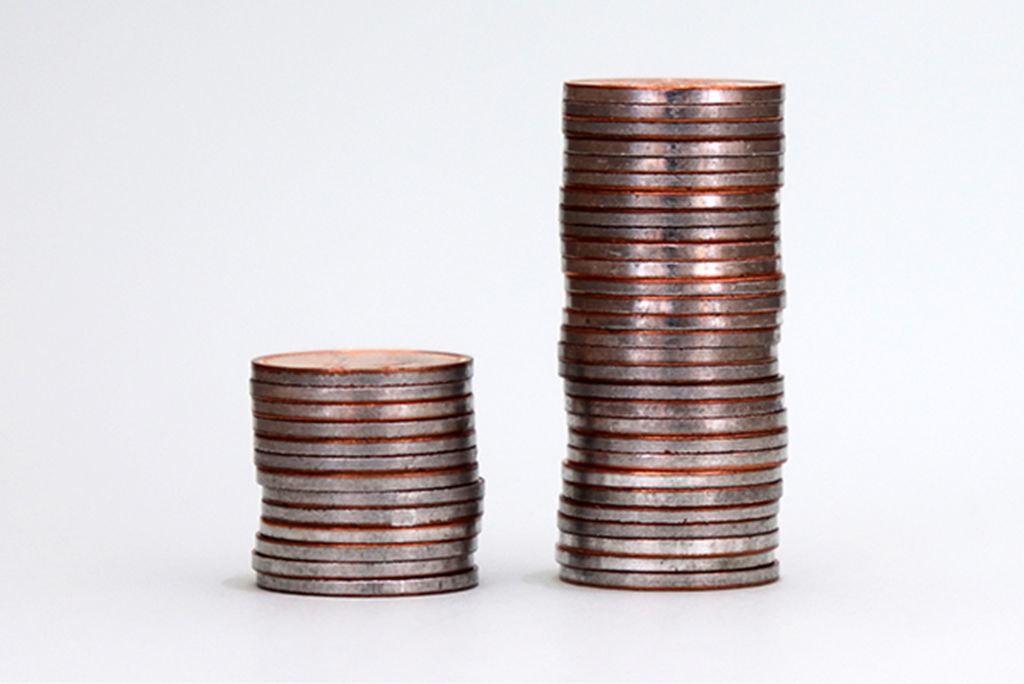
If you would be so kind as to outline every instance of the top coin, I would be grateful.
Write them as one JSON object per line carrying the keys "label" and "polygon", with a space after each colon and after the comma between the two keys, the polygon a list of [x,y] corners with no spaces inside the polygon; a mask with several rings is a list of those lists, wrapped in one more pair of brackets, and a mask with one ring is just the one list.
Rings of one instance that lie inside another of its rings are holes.
{"label": "top coin", "polygon": [[623,79],[594,79],[574,80],[564,83],[564,99],[583,102],[674,104],[738,104],[768,102],[781,102],[784,98],[784,87],[782,83],[767,81],[698,78],[627,78]]}
{"label": "top coin", "polygon": [[323,350],[269,355],[255,358],[252,362],[252,380],[260,382],[294,385],[321,386],[387,386],[457,382],[469,379],[472,374],[472,358],[465,355],[441,352],[408,350]]}

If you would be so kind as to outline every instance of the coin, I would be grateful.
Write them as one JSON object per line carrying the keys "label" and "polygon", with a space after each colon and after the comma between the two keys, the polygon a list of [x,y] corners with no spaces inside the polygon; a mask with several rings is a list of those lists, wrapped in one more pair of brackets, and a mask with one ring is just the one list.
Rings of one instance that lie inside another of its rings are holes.
{"label": "coin", "polygon": [[573,239],[589,239],[618,241],[635,243],[640,242],[716,242],[773,240],[778,238],[778,224],[768,223],[742,226],[725,226],[698,228],[593,226],[566,224],[562,224],[562,237]]}
{"label": "coin", "polygon": [[452,400],[447,398],[410,402],[356,403],[333,403],[286,401],[253,399],[253,412],[256,417],[284,420],[294,420],[336,422],[382,421],[397,421],[447,417],[470,414],[474,408],[471,396],[466,395]]}
{"label": "coin", "polygon": [[603,537],[640,539],[645,538],[696,539],[759,534],[774,531],[778,526],[776,518],[772,517],[745,521],[712,523],[678,524],[625,524],[614,522],[599,522],[578,519],[559,514],[558,523],[558,530],[572,534]]}
{"label": "coin", "polygon": [[481,515],[483,510],[482,500],[478,499],[461,503],[435,505],[375,508],[340,507],[315,507],[275,504],[264,500],[262,506],[262,516],[267,519],[291,522],[325,524],[377,525],[395,527],[412,526],[451,521]]}
{"label": "coin", "polygon": [[438,352],[401,350],[327,350],[320,351],[277,354],[258,357],[252,361],[252,379],[256,381],[283,384],[323,386],[380,386],[456,382],[468,379],[472,373],[472,359],[468,356]]}
{"label": "coin", "polygon": [[667,470],[705,468],[744,468],[778,466],[786,461],[786,447],[781,447],[744,451],[706,452],[698,453],[620,452],[569,447],[568,456],[570,461],[588,465],[641,470]]}
{"label": "coin", "polygon": [[345,438],[350,439],[411,437],[442,434],[460,433],[472,429],[474,422],[472,413],[466,415],[432,419],[423,419],[404,421],[321,422],[277,420],[258,417],[254,418],[254,428],[257,435],[270,437],[321,438]]}
{"label": "coin", "polygon": [[712,188],[733,189],[745,187],[756,187],[779,186],[783,181],[781,171],[749,172],[675,174],[635,173],[637,174],[568,171],[563,174],[564,187],[610,189],[629,189],[640,188],[654,190],[696,190],[702,188]]}
{"label": "coin", "polygon": [[657,210],[698,211],[753,208],[764,209],[771,209],[779,205],[778,193],[770,190],[682,192],[624,191],[589,190],[564,188],[561,193],[562,205],[567,208],[586,209],[648,209]]}
{"label": "coin", "polygon": [[347,544],[315,543],[272,539],[257,534],[255,548],[256,553],[280,559],[311,561],[346,562],[377,562],[414,561],[439,559],[471,554],[477,550],[477,537],[450,541],[389,544]]}
{"label": "coin", "polygon": [[274,438],[255,435],[254,442],[256,450],[271,453],[316,456],[374,456],[423,454],[468,449],[475,446],[475,433],[470,431],[460,433],[436,435],[425,437],[390,438],[304,440],[293,438]]}
{"label": "coin", "polygon": [[568,275],[566,279],[566,290],[571,293],[616,295],[627,296],[668,296],[681,297],[704,296],[733,296],[747,294],[761,294],[772,293],[784,290],[785,282],[781,272],[762,276],[751,276],[739,278],[707,279],[616,279]]}
{"label": "coin", "polygon": [[612,418],[588,414],[568,414],[568,425],[572,428],[596,432],[638,434],[692,434],[752,432],[780,428],[786,426],[786,412],[781,410],[776,412],[736,417],[706,417],[662,419],[654,418]]}
{"label": "coin", "polygon": [[640,348],[598,347],[559,342],[559,358],[564,361],[594,364],[631,365],[686,364],[712,364],[728,362],[747,362],[776,357],[776,347],[735,347],[698,349],[657,348]]}
{"label": "coin", "polygon": [[467,380],[457,382],[379,387],[336,387],[285,385],[255,381],[250,382],[251,394],[254,399],[324,403],[367,404],[373,407],[389,402],[418,401],[468,396],[471,392],[471,382]]}
{"label": "coin", "polygon": [[476,586],[478,582],[477,571],[475,567],[469,570],[450,574],[429,577],[344,580],[330,579],[301,579],[281,577],[257,572],[257,585],[265,589],[288,593],[340,596],[395,596],[428,594],[458,591]]}
{"label": "coin", "polygon": [[692,279],[713,279],[778,274],[781,269],[781,261],[776,257],[712,261],[620,261],[572,258],[563,258],[563,271],[570,276],[647,279],[685,278]]}
{"label": "coin", "polygon": [[739,381],[773,377],[778,374],[778,363],[773,359],[767,359],[760,362],[699,365],[621,365],[559,362],[560,375],[565,378],[584,381],[633,383],[710,383]]}
{"label": "coin", "polygon": [[768,551],[778,546],[778,531],[746,536],[693,539],[630,539],[577,535],[564,532],[559,533],[559,544],[574,550],[600,552],[628,556],[726,556]]}
{"label": "coin", "polygon": [[721,488],[651,489],[634,489],[599,487],[563,482],[563,495],[571,499],[585,503],[627,506],[662,506],[673,507],[718,506],[773,501],[781,498],[782,490],[781,482],[757,485]]}
{"label": "coin", "polygon": [[777,223],[779,219],[778,207],[758,208],[753,209],[743,208],[696,211],[689,210],[675,211],[612,211],[589,208],[570,208],[560,207],[560,216],[563,224],[618,227],[704,228],[722,226],[762,225],[766,223]]}
{"label": "coin", "polygon": [[612,572],[580,569],[566,566],[561,567],[559,575],[562,580],[571,583],[604,588],[646,590],[690,590],[738,588],[758,586],[778,581],[779,575],[778,562],[769,565],[745,569],[727,570],[712,572],[668,573]]}
{"label": "coin", "polygon": [[757,567],[769,564],[774,561],[774,551],[743,555],[716,557],[634,557],[575,552],[559,547],[556,552],[556,560],[561,565],[586,570],[595,570],[649,573],[672,573],[709,572]]}
{"label": "coin", "polygon": [[264,489],[263,500],[274,504],[311,506],[352,507],[368,509],[379,509],[391,507],[447,504],[477,500],[484,496],[484,479],[464,485],[433,489],[406,491],[352,492],[294,490],[269,487]]}
{"label": "coin", "polygon": [[683,331],[673,330],[610,330],[598,328],[582,328],[562,325],[562,342],[584,345],[619,347],[651,347],[662,348],[674,346],[680,348],[707,348],[730,347],[770,346],[779,344],[779,331],[775,329]]}
{"label": "coin", "polygon": [[673,121],[647,121],[633,122],[597,120],[583,117],[564,116],[562,126],[563,132],[570,137],[606,139],[677,140],[727,140],[772,139],[782,135],[782,119],[733,122],[710,120],[695,122]]}
{"label": "coin", "polygon": [[371,578],[387,578],[396,577],[403,578],[420,577],[453,573],[473,567],[473,555],[463,555],[438,559],[417,561],[361,562],[302,561],[280,559],[253,553],[252,560],[252,568],[260,573],[282,577],[332,579]]}
{"label": "coin", "polygon": [[269,488],[331,492],[360,493],[430,489],[452,487],[471,483],[477,479],[477,466],[473,465],[431,470],[352,472],[282,470],[257,467],[257,483]]}
{"label": "coin", "polygon": [[591,295],[569,292],[567,298],[567,309],[571,310],[602,313],[638,315],[713,315],[763,313],[780,311],[784,306],[784,293],[701,297],[674,297],[668,296],[634,297],[607,295]]}
{"label": "coin", "polygon": [[462,450],[405,456],[394,456],[316,457],[285,455],[255,451],[255,464],[273,469],[298,470],[353,471],[403,471],[413,469],[433,469],[472,464],[476,462],[476,447]]}
{"label": "coin", "polygon": [[645,523],[686,525],[696,523],[742,521],[776,516],[780,510],[779,501],[735,506],[674,508],[662,507],[640,507],[595,505],[576,502],[561,496],[559,507],[559,512],[579,519],[625,523]]}
{"label": "coin", "polygon": [[595,419],[602,418],[643,420],[709,418],[756,415],[779,412],[784,406],[781,394],[766,398],[757,398],[703,401],[669,400],[611,400],[591,399],[566,396],[565,407],[568,413],[585,415]]}
{"label": "coin", "polygon": [[570,428],[569,433],[569,445],[588,450],[642,453],[716,453],[736,451],[747,451],[782,447],[787,445],[788,435],[785,428],[753,433],[720,434],[695,436],[673,435],[660,435],[624,436],[609,434],[584,432]]}
{"label": "coin", "polygon": [[434,523],[417,526],[385,527],[350,526],[300,523],[262,519],[259,528],[260,534],[271,538],[313,542],[336,543],[355,543],[378,544],[441,541],[461,539],[477,535],[480,531],[480,517],[442,523]]}
{"label": "coin", "polygon": [[566,153],[563,157],[563,165],[566,173],[573,172],[600,172],[673,174],[678,173],[720,173],[770,171],[782,171],[782,154],[754,156],[696,156],[692,157],[636,156],[606,156]]}
{"label": "coin", "polygon": [[582,464],[569,461],[563,463],[562,474],[564,481],[584,485],[613,488],[618,487],[633,489],[672,489],[732,487],[775,482],[781,479],[781,467],[754,469],[644,470],[638,471],[595,467],[590,464]]}
{"label": "coin", "polygon": [[783,379],[779,377],[764,380],[715,385],[680,386],[676,385],[652,385],[636,386],[565,381],[566,394],[573,397],[584,397],[608,399],[660,400],[693,401],[774,397],[783,392]]}
{"label": "coin", "polygon": [[784,95],[784,85],[778,82],[751,80],[676,78],[629,78],[625,79],[586,79],[567,81],[564,86],[564,96],[566,100],[586,102],[619,103],[637,104],[648,103],[677,105],[710,104],[749,104],[767,102],[782,102]]}
{"label": "coin", "polygon": [[583,101],[565,100],[563,104],[563,115],[574,117],[633,121],[692,120],[772,119],[781,117],[783,106],[781,102],[767,102],[751,104],[703,104],[688,106],[684,105],[595,103]]}
{"label": "coin", "polygon": [[764,155],[771,156],[781,155],[784,150],[784,138],[748,140],[690,141],[652,141],[591,139],[570,137],[565,140],[564,152],[568,154],[614,157],[661,157],[665,158],[686,157],[752,157]]}
{"label": "coin", "polygon": [[617,330],[709,330],[775,328],[781,325],[781,311],[752,313],[703,314],[695,313],[671,314],[607,313],[563,309],[563,324],[574,327],[590,327]]}
{"label": "coin", "polygon": [[759,241],[700,243],[646,243],[608,242],[570,239],[563,239],[563,256],[571,258],[618,260],[684,261],[705,260],[715,261],[775,257],[779,255],[779,245],[777,241]]}

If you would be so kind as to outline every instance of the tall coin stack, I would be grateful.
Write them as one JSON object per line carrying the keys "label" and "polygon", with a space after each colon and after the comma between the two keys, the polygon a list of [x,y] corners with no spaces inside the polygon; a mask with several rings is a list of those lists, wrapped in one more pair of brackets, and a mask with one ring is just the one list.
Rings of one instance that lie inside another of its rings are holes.
{"label": "tall coin stack", "polygon": [[369,350],[304,352],[260,357],[251,362],[257,481],[263,486],[262,515],[252,560],[260,588],[293,593],[350,596],[408,595],[456,591],[477,585],[477,572],[473,560],[482,511],[483,481],[478,477],[471,389],[472,359],[464,355],[416,351]]}
{"label": "tall coin stack", "polygon": [[778,228],[783,146],[782,83],[678,79],[568,81],[564,94],[565,167],[561,215],[567,298],[560,347],[560,370],[565,380],[569,430],[568,458],[564,464],[557,556],[561,579],[572,583],[623,589],[709,589],[758,585],[777,580],[777,518],[787,437],[777,356],[784,284],[779,255]]}

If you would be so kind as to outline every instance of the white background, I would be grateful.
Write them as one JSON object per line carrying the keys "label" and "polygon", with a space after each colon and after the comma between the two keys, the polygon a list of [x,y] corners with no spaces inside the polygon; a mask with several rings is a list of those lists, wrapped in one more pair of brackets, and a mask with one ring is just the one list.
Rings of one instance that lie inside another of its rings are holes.
{"label": "white background", "polygon": [[[0,386],[0,677],[38,679],[786,679],[1019,679],[1024,677],[1024,532],[1021,427],[1022,233],[1022,16],[1019,3],[258,3],[5,2],[0,7]],[[555,351],[562,300],[557,222],[561,82],[569,77],[701,75],[781,79],[788,83],[784,247],[790,297],[782,347],[791,425],[779,584],[754,590],[689,594],[620,593],[566,586],[554,579],[554,517],[565,436]],[[251,456],[247,363],[255,354],[309,347],[435,347],[474,354],[481,463],[489,485],[478,589],[456,595],[396,600],[331,600],[256,591],[247,564],[259,508]]]}

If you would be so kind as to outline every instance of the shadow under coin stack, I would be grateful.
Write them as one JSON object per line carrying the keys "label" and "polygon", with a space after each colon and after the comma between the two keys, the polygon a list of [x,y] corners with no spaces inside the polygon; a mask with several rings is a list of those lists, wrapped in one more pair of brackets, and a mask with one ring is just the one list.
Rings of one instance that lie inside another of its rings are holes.
{"label": "shadow under coin stack", "polygon": [[410,595],[455,591],[478,584],[473,558],[482,512],[483,481],[478,477],[471,391],[472,358],[439,352],[370,350],[305,352],[258,357],[251,363],[257,480],[263,487],[261,524],[252,559],[260,588],[293,593],[350,596]]}
{"label": "shadow under coin stack", "polygon": [[783,387],[776,358],[784,286],[778,244],[778,194],[782,181],[782,85],[774,82],[638,79],[567,82],[563,118],[566,146],[561,215],[567,298],[560,348],[570,435],[559,518],[558,558],[561,579],[576,584],[625,589],[708,589],[760,585],[778,579],[777,522],[786,439]]}

